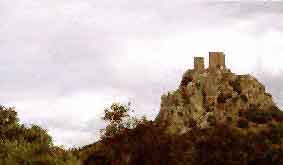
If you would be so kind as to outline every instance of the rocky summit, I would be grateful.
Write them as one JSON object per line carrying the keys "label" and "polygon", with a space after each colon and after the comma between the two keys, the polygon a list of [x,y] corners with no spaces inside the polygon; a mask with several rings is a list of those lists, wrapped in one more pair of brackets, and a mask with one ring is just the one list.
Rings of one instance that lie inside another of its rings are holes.
{"label": "rocky summit", "polygon": [[248,74],[244,75],[237,75],[225,66],[225,55],[221,52],[209,52],[209,64],[208,68],[204,68],[204,57],[194,57],[194,69],[189,69],[184,73],[178,89],[161,96],[161,106],[160,111],[156,119],[157,123],[162,124],[167,127],[167,132],[173,134],[182,134],[190,130],[196,126],[203,128],[211,127],[216,122],[228,122],[234,125],[245,125],[245,127],[256,128],[260,128],[263,124],[276,119],[272,118],[272,114],[279,110],[274,103],[270,94],[266,92],[265,87],[253,76]]}
{"label": "rocky summit", "polygon": [[179,86],[176,90],[161,96],[161,101],[160,112],[154,121],[146,121],[139,124],[134,128],[130,129],[123,129],[111,137],[104,138],[96,143],[79,151],[82,155],[86,155],[84,161],[85,164],[123,164],[127,165],[150,164],[202,165],[219,164],[231,164],[235,165],[250,164],[283,164],[283,112],[275,105],[270,94],[265,91],[265,87],[252,75],[237,75],[225,66],[225,55],[221,52],[209,52],[209,66],[205,68],[203,57],[194,57],[194,68],[188,70],[184,73]]}

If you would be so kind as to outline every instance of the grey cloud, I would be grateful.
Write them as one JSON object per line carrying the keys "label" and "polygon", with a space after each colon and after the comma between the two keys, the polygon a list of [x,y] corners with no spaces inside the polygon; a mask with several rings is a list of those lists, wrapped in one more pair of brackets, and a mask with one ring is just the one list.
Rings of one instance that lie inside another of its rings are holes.
{"label": "grey cloud", "polygon": [[257,62],[252,72],[256,77],[266,88],[266,92],[270,93],[272,95],[273,99],[273,100],[277,105],[278,107],[282,109],[283,107],[283,88],[282,84],[283,80],[283,69],[279,70],[280,71],[276,73],[278,74],[272,74],[272,72],[263,66],[263,62],[261,58],[259,56],[256,60]]}
{"label": "grey cloud", "polygon": [[40,117],[36,116],[38,117],[32,117],[24,119],[26,120],[20,121],[24,124],[29,125],[29,122],[27,121],[33,121],[38,124],[44,128],[47,128],[51,130],[57,129],[62,131],[62,132],[66,131],[70,131],[75,130],[80,132],[93,133],[93,134],[97,132],[96,131],[104,127],[106,125],[105,124],[99,117],[101,116],[97,116],[85,122],[80,122],[74,118],[73,119],[69,119],[71,118],[67,116],[60,116],[60,119],[56,118],[48,117]]}
{"label": "grey cloud", "polygon": [[282,14],[283,12],[283,3],[278,1],[279,2],[269,2],[265,1],[259,2],[259,1],[257,2],[229,2],[223,3],[223,6],[226,6],[231,8],[233,12],[232,11],[232,16],[234,16],[244,18],[251,17],[259,15],[261,16],[264,14]]}
{"label": "grey cloud", "polygon": [[282,94],[283,88],[282,84],[283,80],[283,74],[277,75],[273,75],[267,72],[257,72],[256,75],[258,75],[257,78],[265,85],[267,92],[271,93],[273,97],[273,99],[279,108],[283,108],[283,92]]}
{"label": "grey cloud", "polygon": [[256,35],[264,33],[273,30],[282,31],[283,27],[283,23],[281,21],[277,21],[282,18],[283,14],[283,3],[281,2],[274,2],[266,1],[258,2],[260,1],[256,2],[237,2],[215,3],[209,3],[210,6],[212,6],[221,10],[222,9],[224,14],[225,13],[226,13],[225,17],[229,18],[235,22],[240,22],[245,21],[249,22],[252,29],[253,30],[248,32],[254,32]]}

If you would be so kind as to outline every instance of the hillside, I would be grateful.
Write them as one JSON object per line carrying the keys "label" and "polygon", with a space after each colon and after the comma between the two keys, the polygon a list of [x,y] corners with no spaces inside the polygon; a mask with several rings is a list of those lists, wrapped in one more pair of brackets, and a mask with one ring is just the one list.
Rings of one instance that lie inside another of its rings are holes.
{"label": "hillside", "polygon": [[270,94],[265,91],[265,87],[252,75],[237,75],[225,66],[225,55],[221,52],[209,52],[209,68],[204,68],[204,59],[201,57],[194,57],[194,69],[187,70],[184,74],[178,89],[172,92],[162,95],[161,100],[160,112],[154,121],[147,122],[139,125],[133,129],[127,129],[116,136],[103,139],[97,143],[84,148],[80,152],[87,155],[83,161],[87,164],[198,164],[283,164],[283,113],[274,103]]}

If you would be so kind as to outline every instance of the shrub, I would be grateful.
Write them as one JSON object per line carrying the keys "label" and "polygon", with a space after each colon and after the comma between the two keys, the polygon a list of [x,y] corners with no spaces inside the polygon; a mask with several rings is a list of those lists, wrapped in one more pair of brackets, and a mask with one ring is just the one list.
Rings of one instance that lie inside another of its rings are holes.
{"label": "shrub", "polygon": [[188,83],[192,81],[193,81],[193,77],[192,76],[188,76],[188,75],[184,77],[183,78],[181,81],[180,87],[181,86],[182,87],[187,86]]}
{"label": "shrub", "polygon": [[277,121],[279,122],[283,122],[283,111],[282,111],[276,106],[270,106],[268,110],[268,112],[270,112],[272,117]]}
{"label": "shrub", "polygon": [[227,122],[230,123],[234,120],[233,119],[231,116],[227,116],[226,119]]}
{"label": "shrub", "polygon": [[229,81],[230,86],[232,86],[233,90],[237,92],[239,95],[241,92],[240,80],[238,78],[234,81]]}
{"label": "shrub", "polygon": [[248,101],[248,99],[246,95],[242,94],[241,93],[240,97],[243,102],[247,103]]}
{"label": "shrub", "polygon": [[248,120],[258,124],[263,124],[267,123],[272,120],[272,118],[271,113],[262,111],[249,111],[247,112],[246,113],[246,117]]}
{"label": "shrub", "polygon": [[248,128],[249,127],[249,123],[247,119],[244,118],[240,118],[237,123],[237,126],[240,128]]}
{"label": "shrub", "polygon": [[195,121],[193,118],[189,118],[188,125],[190,127],[196,127],[197,125],[196,119]]}
{"label": "shrub", "polygon": [[226,102],[226,98],[223,93],[220,93],[218,97],[217,98],[217,103],[225,103]]}
{"label": "shrub", "polygon": [[180,112],[176,113],[181,117],[183,117],[183,112],[178,111]]}
{"label": "shrub", "polygon": [[239,97],[237,96],[235,97],[233,97],[232,100],[233,103],[237,103],[237,102],[239,99]]}
{"label": "shrub", "polygon": [[214,115],[209,115],[207,119],[207,122],[212,126],[216,124],[216,119]]}

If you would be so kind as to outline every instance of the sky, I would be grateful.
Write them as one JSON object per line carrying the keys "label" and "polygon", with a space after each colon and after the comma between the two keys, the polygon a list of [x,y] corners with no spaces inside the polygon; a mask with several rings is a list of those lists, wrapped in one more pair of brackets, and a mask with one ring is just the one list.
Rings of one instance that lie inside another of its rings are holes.
{"label": "sky", "polygon": [[0,104],[16,107],[21,123],[28,124],[34,123],[46,128],[53,139],[55,144],[70,147],[80,146],[92,143],[99,138],[99,129],[105,127],[105,123],[101,119],[104,108],[109,107],[112,102],[132,102],[132,107],[138,116],[145,115],[150,119],[154,119],[159,110],[160,102],[160,96],[168,91],[175,90],[180,82],[182,74],[188,69],[193,67],[193,56],[203,56],[207,67],[209,51],[223,51],[226,55],[226,66],[238,74],[252,74],[266,86],[266,90],[273,95],[273,99],[279,107],[283,107],[283,65],[281,65],[283,58],[283,2],[255,2],[249,1],[241,2],[211,1],[165,0],[102,0],[47,0],[0,0]]}

